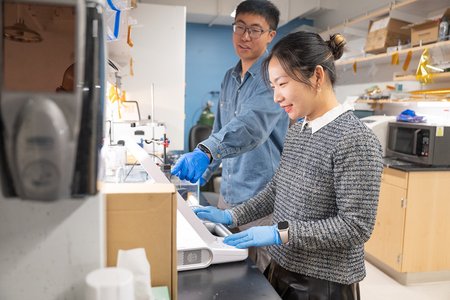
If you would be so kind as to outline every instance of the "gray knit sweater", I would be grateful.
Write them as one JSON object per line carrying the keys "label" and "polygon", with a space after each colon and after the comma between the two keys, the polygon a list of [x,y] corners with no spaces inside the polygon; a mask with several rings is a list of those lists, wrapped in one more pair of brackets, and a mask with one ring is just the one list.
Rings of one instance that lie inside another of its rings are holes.
{"label": "gray knit sweater", "polygon": [[235,225],[242,225],[272,213],[274,224],[285,220],[289,222],[289,243],[282,245],[269,246],[268,250],[272,258],[285,269],[301,274],[344,284],[349,284],[360,281],[365,277],[364,254],[364,244],[370,237],[375,221],[382,168],[381,147],[376,137],[351,111],[344,113],[314,133],[307,126],[302,132],[300,124],[295,124],[288,131],[279,168],[269,184],[256,196],[245,203],[230,210]]}

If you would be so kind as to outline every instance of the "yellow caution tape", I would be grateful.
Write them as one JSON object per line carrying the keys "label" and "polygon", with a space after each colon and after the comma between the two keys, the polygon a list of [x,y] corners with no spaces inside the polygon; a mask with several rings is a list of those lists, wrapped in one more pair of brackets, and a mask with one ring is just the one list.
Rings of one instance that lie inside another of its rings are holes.
{"label": "yellow caution tape", "polygon": [[412,51],[411,50],[409,51],[408,52],[402,68],[404,70],[402,71],[407,71],[409,67],[410,62],[411,62],[412,55]]}
{"label": "yellow caution tape", "polygon": [[130,57],[130,76],[134,76],[134,68],[133,64],[134,62],[132,57]]}
{"label": "yellow caution tape", "polygon": [[391,65],[398,65],[399,63],[399,56],[398,52],[396,52],[392,54],[391,61]]}
{"label": "yellow caution tape", "polygon": [[134,45],[134,44],[131,38],[131,30],[132,26],[130,25],[128,25],[127,38],[127,44],[131,47],[135,46]]}

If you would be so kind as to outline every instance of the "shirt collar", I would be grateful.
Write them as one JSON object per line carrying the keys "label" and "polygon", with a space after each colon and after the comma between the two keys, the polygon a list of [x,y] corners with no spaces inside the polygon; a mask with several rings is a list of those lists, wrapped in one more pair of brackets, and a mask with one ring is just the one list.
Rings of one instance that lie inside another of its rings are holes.
{"label": "shirt collar", "polygon": [[354,109],[352,105],[348,104],[339,104],[339,105],[330,110],[323,115],[319,117],[312,121],[307,121],[308,125],[312,129],[312,133],[314,133],[320,130],[320,129],[333,121],[341,115],[346,112]]}
{"label": "shirt collar", "polygon": [[[247,72],[253,77],[254,77],[261,72],[260,71],[262,63],[264,60],[268,55],[268,50],[266,49],[264,53],[257,59],[249,69]],[[232,72],[232,76],[235,78],[240,77],[240,72],[241,74],[242,68],[241,61],[239,61],[234,68]]]}

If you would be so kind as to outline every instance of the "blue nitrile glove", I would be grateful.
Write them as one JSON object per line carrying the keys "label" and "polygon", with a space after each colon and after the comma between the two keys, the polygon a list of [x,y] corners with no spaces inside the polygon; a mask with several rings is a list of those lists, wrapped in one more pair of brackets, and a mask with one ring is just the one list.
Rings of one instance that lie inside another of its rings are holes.
{"label": "blue nitrile glove", "polygon": [[405,110],[400,113],[403,115],[411,116],[412,117],[416,116],[415,111],[408,109]]}
{"label": "blue nitrile glove", "polygon": [[232,217],[230,213],[226,210],[222,210],[212,206],[209,206],[205,207],[197,208],[193,210],[196,215],[201,219],[208,220],[216,223],[220,223],[225,225],[229,225],[232,224]]}
{"label": "blue nitrile glove", "polygon": [[267,246],[272,245],[279,245],[282,243],[277,228],[277,224],[272,226],[259,226],[253,227],[247,230],[234,234],[228,236],[224,238],[224,243],[231,246],[235,246],[237,248],[242,249],[254,246],[255,247]]}
{"label": "blue nitrile glove", "polygon": [[206,180],[202,177],[200,177],[200,186],[204,186],[206,184]]}
{"label": "blue nitrile glove", "polygon": [[210,158],[204,152],[197,148],[193,152],[187,153],[180,157],[170,173],[177,176],[183,180],[187,180],[193,183],[197,182],[207,168],[210,162]]}
{"label": "blue nitrile glove", "polygon": [[423,116],[417,116],[415,113],[415,111],[408,109],[406,109],[399,114],[396,119],[397,121],[401,122],[418,123],[425,122],[425,117]]}

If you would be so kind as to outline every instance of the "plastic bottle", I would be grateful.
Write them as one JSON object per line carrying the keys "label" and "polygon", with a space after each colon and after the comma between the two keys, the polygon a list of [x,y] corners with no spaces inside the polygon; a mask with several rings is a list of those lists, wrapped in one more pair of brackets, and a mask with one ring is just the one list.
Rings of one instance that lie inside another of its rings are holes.
{"label": "plastic bottle", "polygon": [[449,23],[447,17],[443,17],[439,25],[439,41],[447,40],[448,39],[449,29]]}

